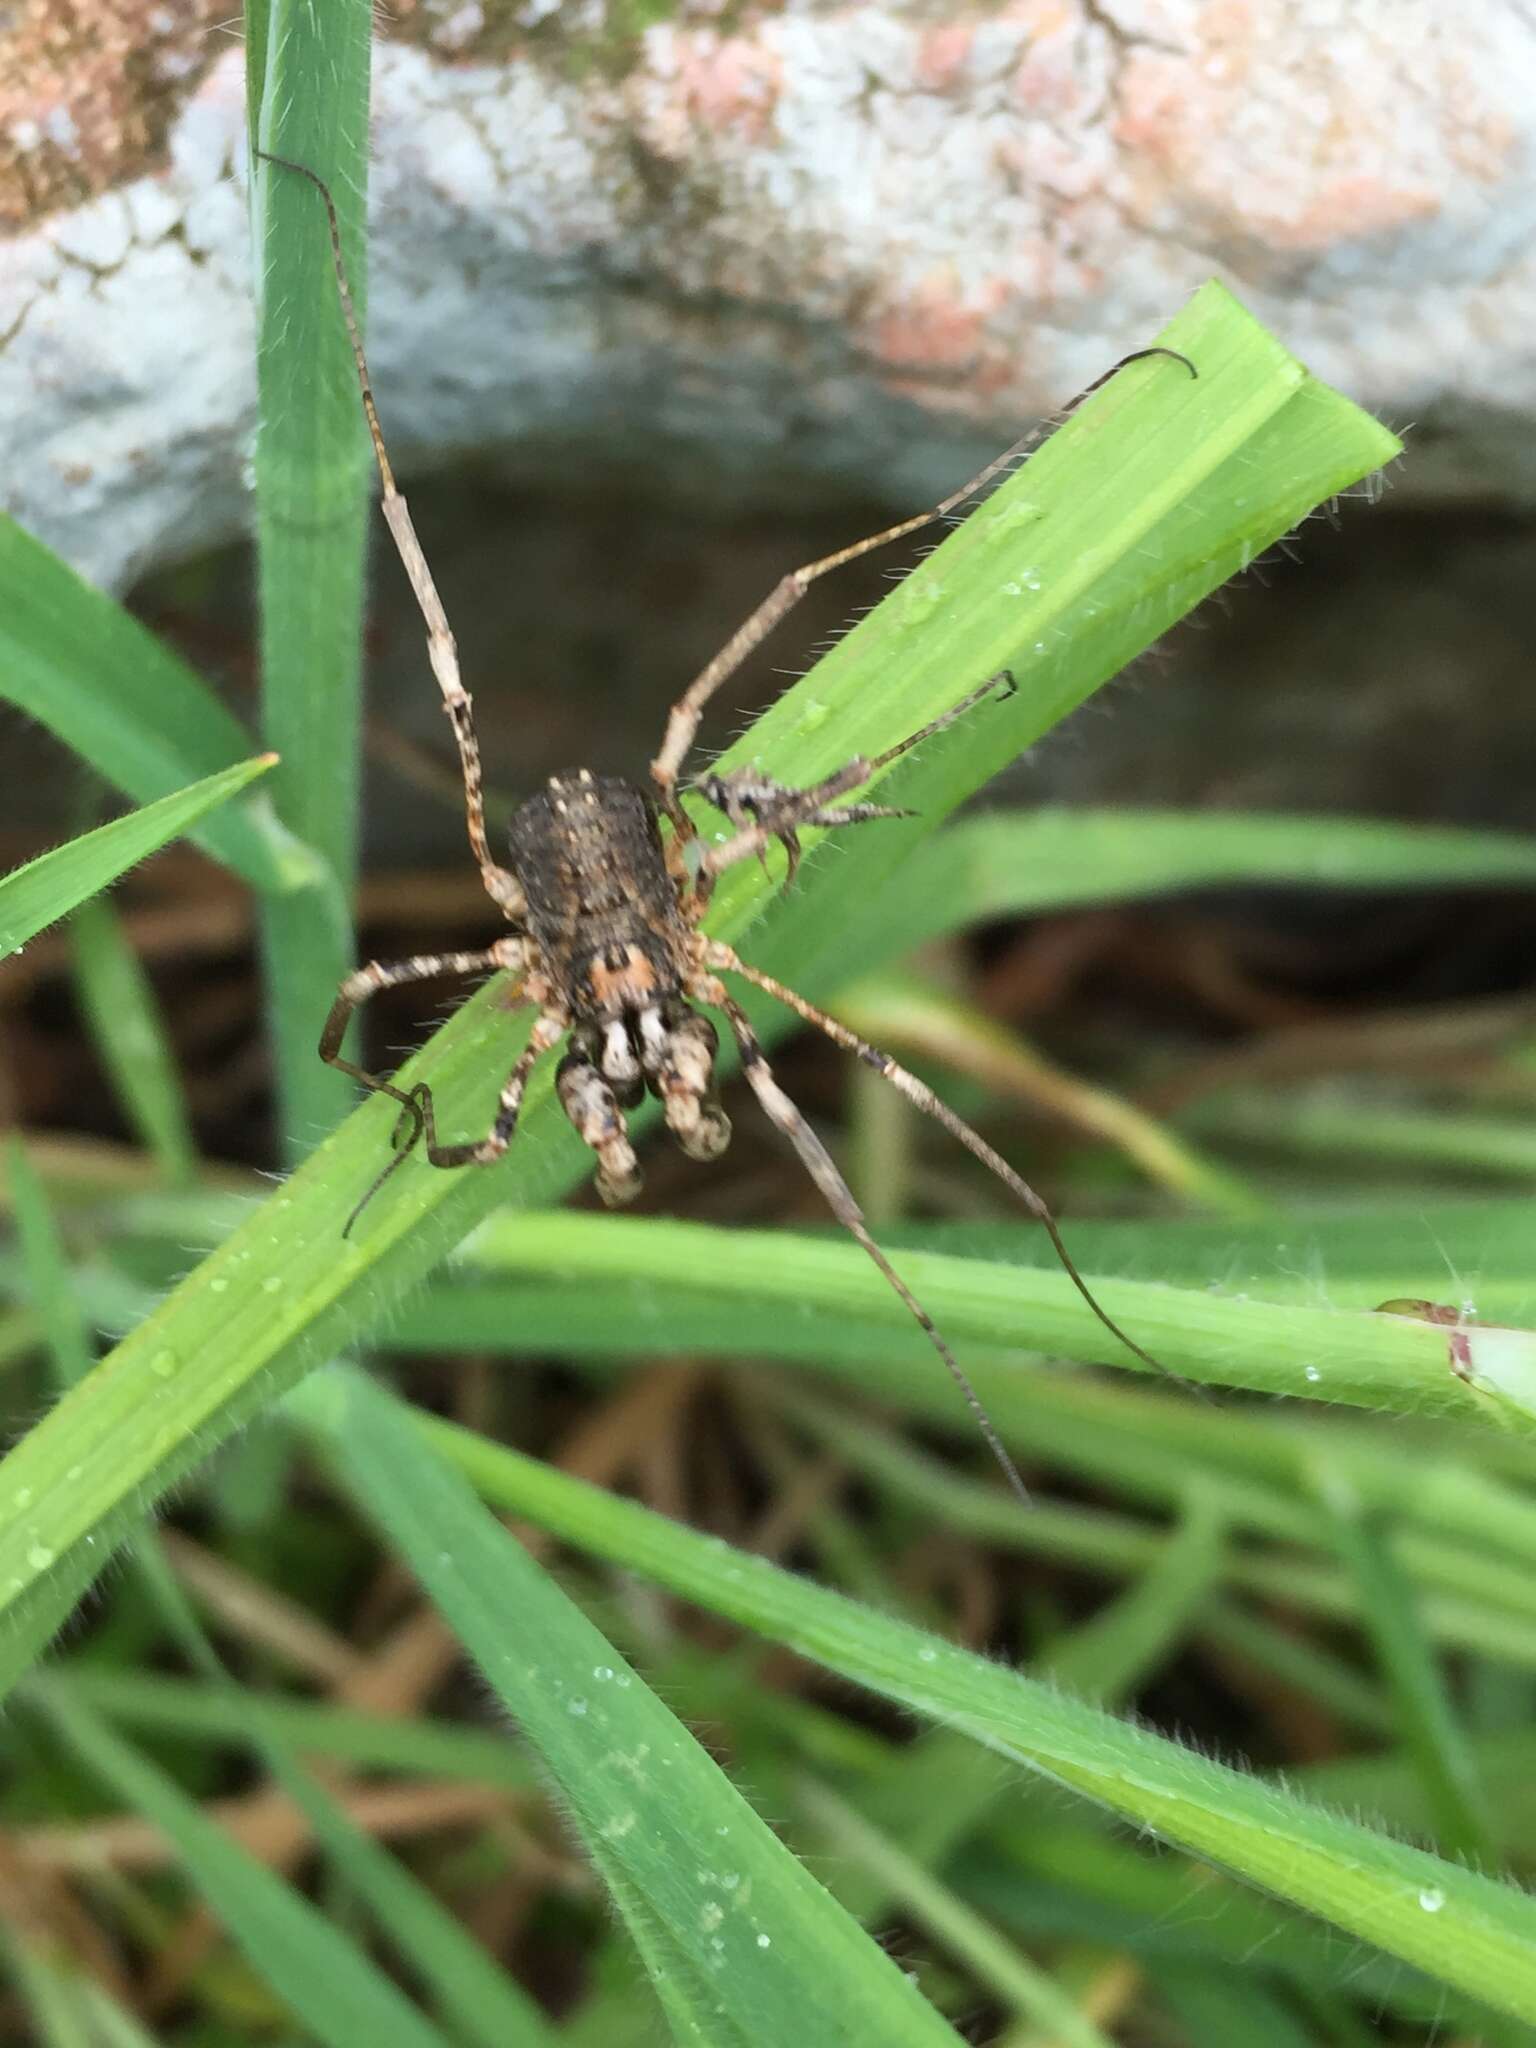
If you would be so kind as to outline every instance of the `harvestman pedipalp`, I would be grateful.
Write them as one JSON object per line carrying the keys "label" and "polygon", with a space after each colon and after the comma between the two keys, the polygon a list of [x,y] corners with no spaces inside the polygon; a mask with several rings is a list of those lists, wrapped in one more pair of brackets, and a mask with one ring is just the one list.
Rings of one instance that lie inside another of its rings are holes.
{"label": "harvestman pedipalp", "polygon": [[[337,285],[382,486],[382,509],[426,624],[429,657],[460,752],[469,841],[487,892],[513,929],[481,951],[430,954],[362,967],[343,982],[320,1039],[320,1058],[402,1106],[393,1156],[351,1214],[345,1231],[422,1138],[431,1165],[447,1168],[496,1162],[511,1145],[528,1077],[539,1057],[569,1037],[555,1086],[566,1115],[597,1157],[596,1186],[606,1204],[624,1205],[640,1191],[640,1174],[623,1115],[652,1092],[682,1150],[701,1161],[719,1157],[731,1136],[712,1084],[718,1033],[695,1004],[723,1013],[737,1044],[745,1077],[767,1115],[788,1140],[832,1209],[910,1312],[955,1381],[1016,1496],[1029,1499],[1017,1469],[968,1377],[927,1313],[879,1247],[830,1153],[777,1083],[750,1022],[720,974],[741,976],[860,1058],[960,1141],[1043,1226],[1066,1273],[1099,1322],[1151,1370],[1167,1371],[1102,1308],[1069,1254],[1050,1209],[1011,1166],[918,1078],[802,997],[699,929],[720,872],[777,842],[786,850],[788,887],[800,859],[799,828],[851,825],[906,813],[850,797],[883,767],[967,714],[993,691],[1014,689],[1007,671],[985,679],[943,714],[877,755],[856,757],[810,788],[793,789],[747,769],[701,775],[690,786],[735,828],[726,841],[704,848],[678,793],[678,778],[709,700],[820,577],[882,546],[944,519],[1036,445],[1028,435],[935,507],[787,574],[675,702],[649,776],[653,791],[582,769],[553,778],[511,817],[509,868],[494,860],[486,836],[479,745],[450,627],[387,454],[346,274],[335,207],[326,184],[302,163],[258,153],[312,182],[326,205]],[[441,1144],[428,1083],[404,1090],[340,1054],[350,1015],[379,990],[432,978],[499,970],[513,977],[511,1000],[538,1009],[530,1037],[503,1084],[493,1124],[482,1138]],[[1196,369],[1175,351],[1153,347],[1131,353],[1070,401],[1068,413],[1131,362],[1159,355]],[[664,841],[658,813],[673,827]]]}

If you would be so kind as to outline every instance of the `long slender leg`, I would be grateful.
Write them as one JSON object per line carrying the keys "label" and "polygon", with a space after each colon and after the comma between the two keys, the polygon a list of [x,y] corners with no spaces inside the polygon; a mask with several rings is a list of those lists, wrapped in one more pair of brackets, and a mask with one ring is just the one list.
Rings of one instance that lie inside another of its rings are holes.
{"label": "long slender leg", "polygon": [[386,449],[344,261],[336,211],[329,188],[316,173],[297,161],[257,151],[258,157],[305,177],[319,192],[326,208],[338,293],[359,380],[363,405],[382,484],[382,509],[427,628],[429,660],[455,733],[464,781],[468,837],[487,892],[509,918],[520,918],[525,908],[523,893],[515,877],[492,858],[485,830],[482,767],[470,696],[461,680],[454,637],[403,497],[398,489]]}
{"label": "long slender leg", "polygon": [[786,884],[793,879],[799,860],[798,828],[805,825],[828,827],[913,815],[910,811],[867,803],[840,806],[835,800],[868,782],[878,770],[959,720],[1001,685],[1010,696],[1017,688],[1011,672],[1002,669],[975,688],[954,706],[875,757],[857,756],[815,785],[797,790],[745,769],[705,776],[694,786],[739,829],[733,838],[707,850],[699,863],[698,891],[705,902],[715,875],[742,859],[761,855],[770,839],[778,839],[790,857]]}
{"label": "long slender leg", "polygon": [[1012,1491],[1025,1507],[1032,1502],[1016,1466],[971,1381],[923,1307],[871,1236],[865,1217],[829,1153],[792,1100],[780,1088],[744,1011],[719,982],[708,976],[689,992],[725,1013],[738,1045],[745,1077],[771,1120],[789,1141],[837,1219],[855,1239],[908,1310],[955,1381]]}
{"label": "long slender leg", "polygon": [[1184,1386],[1189,1385],[1132,1339],[1098,1302],[1066,1247],[1053,1214],[1042,1198],[988,1143],[920,1080],[894,1060],[774,978],[742,962],[729,946],[710,941],[703,951],[708,967],[736,973],[771,995],[892,1083],[903,1096],[949,1131],[1008,1188],[1046,1232],[1065,1273],[1099,1322],[1131,1353],[1153,1371]]}
{"label": "long slender leg", "polygon": [[422,1088],[420,1108],[427,1158],[434,1167],[455,1168],[471,1164],[484,1165],[494,1163],[506,1153],[514,1136],[528,1077],[540,1056],[558,1043],[568,1027],[568,1019],[562,1014],[544,1010],[537,1019],[529,1039],[503,1084],[493,1125],[483,1138],[445,1145],[438,1143],[431,1099]]}
{"label": "long slender leg", "polygon": [[492,1127],[485,1138],[447,1145],[439,1143],[431,1088],[423,1081],[405,1093],[389,1083],[373,1084],[403,1105],[405,1112],[395,1129],[393,1154],[350,1213],[342,1234],[348,1236],[361,1214],[424,1137],[427,1158],[434,1167],[447,1168],[493,1163],[507,1152],[514,1134],[528,1077],[539,1056],[560,1040],[569,1022],[563,1015],[542,1012],[527,1043],[504,1083]]}
{"label": "long slender leg", "polygon": [[[677,798],[676,780],[710,698],[820,578],[879,548],[941,520],[1039,444],[1055,421],[1035,428],[934,507],[788,573],[695,678],[670,711],[662,745],[650,769],[661,802],[684,838],[694,834]],[[1175,351],[1155,346],[1130,353],[1077,394],[1056,416],[1057,421],[1067,416],[1129,364],[1153,356],[1167,356],[1183,364],[1195,377],[1195,366]]]}
{"label": "long slender leg", "polygon": [[392,963],[372,962],[350,975],[341,985],[323,1030],[318,1049],[319,1057],[373,1091],[383,1093],[410,1108],[410,1097],[387,1080],[376,1076],[339,1054],[350,1016],[368,1000],[382,990],[430,979],[503,969],[519,973],[526,963],[523,942],[509,939],[479,951],[419,955]]}

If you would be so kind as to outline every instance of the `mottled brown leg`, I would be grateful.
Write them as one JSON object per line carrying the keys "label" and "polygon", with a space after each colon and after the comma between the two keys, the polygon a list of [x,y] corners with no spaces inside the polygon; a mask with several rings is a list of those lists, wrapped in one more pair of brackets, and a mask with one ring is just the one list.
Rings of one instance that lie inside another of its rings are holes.
{"label": "mottled brown leg", "polygon": [[1003,669],[972,690],[957,704],[893,746],[872,757],[858,756],[815,785],[797,790],[745,769],[701,777],[694,786],[739,829],[735,837],[706,851],[701,863],[696,893],[706,902],[715,876],[744,858],[760,857],[769,841],[777,838],[789,855],[785,886],[794,879],[800,856],[798,829],[803,826],[834,827],[880,819],[912,816],[910,811],[871,803],[839,804],[836,800],[867,783],[880,769],[960,719],[1000,687],[1009,695],[1017,688],[1011,672]]}
{"label": "mottled brown leg", "polygon": [[742,962],[730,947],[712,941],[704,948],[704,959],[710,968],[737,973],[781,1002],[892,1083],[905,1098],[942,1125],[1007,1187],[1047,1233],[1062,1268],[1094,1316],[1128,1351],[1151,1370],[1187,1388],[1190,1384],[1169,1370],[1126,1333],[1097,1300],[1065,1246],[1053,1213],[1043,1199],[995,1150],[928,1087],[895,1061],[776,979]]}
{"label": "mottled brown leg", "polygon": [[372,962],[350,975],[342,984],[324,1026],[318,1048],[319,1058],[373,1091],[384,1093],[409,1108],[411,1099],[388,1080],[374,1075],[339,1054],[350,1016],[370,998],[384,989],[451,975],[505,970],[520,973],[525,963],[525,950],[521,941],[503,941],[481,951],[420,955],[392,963]]}
{"label": "mottled brown leg", "polygon": [[398,489],[386,449],[344,261],[338,220],[330,190],[317,174],[301,163],[258,150],[257,157],[303,176],[319,191],[326,210],[338,293],[360,385],[362,402],[382,484],[382,509],[427,628],[429,660],[455,734],[463,776],[469,841],[487,891],[509,919],[521,918],[525,909],[523,892],[515,877],[491,857],[484,820],[482,767],[470,696],[461,680],[453,634],[403,497]]}
{"label": "mottled brown leg", "polygon": [[677,798],[676,781],[710,698],[821,577],[879,548],[941,520],[1037,446],[1054,426],[1131,363],[1162,355],[1183,364],[1193,377],[1198,374],[1193,363],[1175,351],[1156,346],[1131,352],[1062,407],[1053,421],[1034,428],[935,507],[788,573],[696,677],[670,711],[662,745],[649,770],[660,801],[682,836],[692,838],[693,829]]}
{"label": "mottled brown leg", "polygon": [[871,1236],[863,1213],[824,1145],[796,1106],[777,1083],[745,1012],[713,976],[698,977],[688,992],[698,1000],[719,1008],[727,1016],[739,1048],[744,1075],[771,1121],[788,1140],[838,1220],[868,1256],[907,1309],[957,1385],[1012,1491],[1026,1508],[1031,1500],[1016,1466],[971,1381],[928,1314]]}

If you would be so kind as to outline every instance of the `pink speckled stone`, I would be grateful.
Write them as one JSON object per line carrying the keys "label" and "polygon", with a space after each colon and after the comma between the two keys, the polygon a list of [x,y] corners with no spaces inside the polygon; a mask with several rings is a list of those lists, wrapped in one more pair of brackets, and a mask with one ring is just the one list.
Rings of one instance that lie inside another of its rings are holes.
{"label": "pink speckled stone", "polygon": [[[377,50],[373,353],[381,402],[406,465],[466,446],[493,452],[557,434],[564,460],[629,458],[726,474],[739,501],[853,480],[917,503],[968,453],[1056,404],[1159,326],[1203,277],[1219,274],[1319,372],[1393,420],[1439,415],[1440,434],[1400,471],[1399,490],[1536,501],[1536,8],[1491,0],[1018,0],[984,6],[787,2],[739,11],[691,0],[626,44],[612,40],[599,5],[513,5],[527,38],[507,50],[505,7],[417,0]],[[164,142],[127,169],[107,150],[93,194],[22,221],[0,253],[0,485],[11,508],[107,583],[232,528],[241,520],[252,402],[238,48],[160,86]],[[60,148],[71,131],[49,73],[50,128],[22,122],[10,152]]]}

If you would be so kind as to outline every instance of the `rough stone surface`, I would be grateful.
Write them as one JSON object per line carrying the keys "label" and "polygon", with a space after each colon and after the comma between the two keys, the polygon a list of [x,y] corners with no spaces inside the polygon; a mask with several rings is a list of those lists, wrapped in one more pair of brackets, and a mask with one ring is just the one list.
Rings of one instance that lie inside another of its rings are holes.
{"label": "rough stone surface", "polygon": [[[407,469],[474,449],[524,478],[619,473],[748,510],[814,492],[915,503],[1152,332],[1205,275],[1219,273],[1319,371],[1398,424],[1421,423],[1400,491],[1525,506],[1536,495],[1536,11],[1502,0],[1055,0],[989,6],[621,4],[621,0],[425,0],[401,10],[376,58],[372,357],[386,423]],[[7,505],[97,579],[116,586],[241,524],[253,406],[240,58],[202,0],[22,1],[0,32],[0,489]]]}

